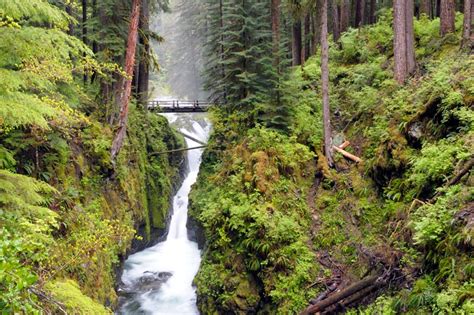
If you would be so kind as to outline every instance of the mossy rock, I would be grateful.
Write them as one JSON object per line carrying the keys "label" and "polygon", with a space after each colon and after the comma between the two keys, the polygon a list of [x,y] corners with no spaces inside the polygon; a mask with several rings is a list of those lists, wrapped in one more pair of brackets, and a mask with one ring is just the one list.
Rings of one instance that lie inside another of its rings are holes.
{"label": "mossy rock", "polygon": [[76,281],[69,279],[46,283],[46,290],[49,291],[56,301],[62,304],[66,307],[66,311],[71,314],[93,314],[97,315],[104,314],[112,314],[112,311],[82,293]]}

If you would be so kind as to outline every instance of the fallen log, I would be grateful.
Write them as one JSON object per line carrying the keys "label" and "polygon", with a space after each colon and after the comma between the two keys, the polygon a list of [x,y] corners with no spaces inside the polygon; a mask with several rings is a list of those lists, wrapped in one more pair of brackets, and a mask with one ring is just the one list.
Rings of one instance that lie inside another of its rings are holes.
{"label": "fallen log", "polygon": [[325,299],[315,304],[310,306],[300,314],[305,315],[317,313],[322,311],[328,307],[366,288],[373,285],[377,280],[380,276],[369,276],[332,295]]}
{"label": "fallen log", "polygon": [[333,149],[340,153],[345,157],[357,163],[363,162],[362,161],[362,159],[336,146],[333,146]]}
{"label": "fallen log", "polygon": [[185,148],[170,150],[158,152],[154,152],[149,154],[149,156],[157,155],[162,154],[178,152],[180,152],[192,150],[206,148],[207,146],[203,145],[205,146],[201,146],[195,147]]}
{"label": "fallen log", "polygon": [[189,139],[197,143],[206,146],[204,145],[208,145],[206,143],[187,134],[183,132],[179,131],[177,132],[179,133],[184,137]]}
{"label": "fallen log", "polygon": [[354,303],[359,301],[366,297],[371,293],[381,287],[383,283],[381,282],[377,283],[377,282],[374,284],[369,286],[362,290],[343,300],[341,303],[344,307],[347,307]]}

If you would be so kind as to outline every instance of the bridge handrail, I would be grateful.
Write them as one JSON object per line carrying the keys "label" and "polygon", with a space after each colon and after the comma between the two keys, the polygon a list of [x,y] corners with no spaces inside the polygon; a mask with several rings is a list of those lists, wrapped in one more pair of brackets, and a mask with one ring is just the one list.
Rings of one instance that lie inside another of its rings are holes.
{"label": "bridge handrail", "polygon": [[148,107],[170,107],[174,108],[185,107],[207,107],[211,106],[210,102],[197,100],[191,101],[169,100],[150,100],[152,101],[148,101]]}

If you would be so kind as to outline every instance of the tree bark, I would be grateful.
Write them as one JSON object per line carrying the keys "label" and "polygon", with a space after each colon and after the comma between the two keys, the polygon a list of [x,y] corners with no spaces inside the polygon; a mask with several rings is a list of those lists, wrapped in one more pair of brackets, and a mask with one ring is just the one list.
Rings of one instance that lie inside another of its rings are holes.
{"label": "tree bark", "polygon": [[302,58],[302,63],[304,63],[310,56],[310,50],[311,34],[310,30],[311,26],[310,15],[308,12],[306,15],[305,13],[304,24],[304,33],[303,37],[304,41],[303,43]]}
{"label": "tree bark", "polygon": [[297,19],[293,22],[292,31],[292,51],[293,61],[292,65],[294,66],[301,65],[302,61],[301,55],[302,43],[302,27],[301,22],[299,18],[295,18]]}
{"label": "tree bark", "polygon": [[149,31],[149,0],[142,0],[142,7],[140,17],[140,21],[139,25],[141,30],[140,42],[143,48],[143,53],[140,59],[139,67],[138,71],[137,90],[138,97],[139,103],[144,107],[148,98],[149,84],[149,61],[147,60],[150,53],[150,41],[147,34]]}
{"label": "tree bark", "polygon": [[316,0],[316,10],[313,10],[314,12],[312,16],[313,20],[312,25],[313,23],[313,30],[312,45],[311,52],[313,55],[316,54],[317,49],[319,44],[320,44],[321,34],[321,9],[320,11],[322,0]]}
{"label": "tree bark", "polygon": [[[280,18],[281,12],[280,10],[281,0],[271,0],[271,10],[272,44],[273,62],[273,66],[276,72],[277,76],[277,80],[279,80],[281,75],[280,56],[280,38],[281,40],[280,31]],[[277,106],[280,106],[280,91],[277,86],[275,97]]]}
{"label": "tree bark", "polygon": [[429,17],[431,17],[431,0],[421,0],[420,3],[420,9],[419,7],[420,14],[425,14]]}
{"label": "tree bark", "polygon": [[411,75],[414,71],[416,66],[415,56],[414,41],[414,27],[413,23],[414,15],[414,0],[406,0],[405,3],[406,6],[405,11],[405,26],[406,40],[407,70],[407,75]]}
{"label": "tree bark", "polygon": [[87,45],[88,43],[87,37],[88,33],[87,22],[87,0],[82,0],[82,37],[83,43]]}
{"label": "tree bark", "polygon": [[342,0],[341,4],[340,17],[340,32],[342,33],[346,31],[348,29],[350,20],[350,0]]}
{"label": "tree bark", "polygon": [[280,54],[279,56],[280,48],[280,10],[281,0],[271,0],[271,16],[272,30],[273,64],[278,74],[280,74]]}
{"label": "tree bark", "polygon": [[329,56],[328,33],[328,0],[323,0],[322,10],[321,37],[321,68],[322,90],[323,112],[324,145],[324,150],[329,166],[333,167],[332,151],[331,130],[330,113],[329,90]]}
{"label": "tree bark", "polygon": [[455,31],[455,0],[441,0],[440,15],[441,13],[440,20],[440,32],[441,36],[445,36],[446,34],[451,33]]}
{"label": "tree bark", "polygon": [[369,18],[368,20],[369,24],[375,24],[376,22],[376,14],[377,4],[376,0],[371,0],[370,3],[369,14]]}
{"label": "tree bark", "polygon": [[333,25],[333,38],[334,42],[337,42],[339,40],[340,36],[340,25],[339,10],[338,6],[340,6],[334,1],[332,1],[331,4],[332,9]]}
{"label": "tree bark", "polygon": [[472,0],[464,0],[464,13],[463,28],[463,32],[462,47],[469,47],[471,44],[471,39],[472,19],[474,4]]}
{"label": "tree bark", "polygon": [[356,0],[356,5],[355,26],[358,27],[362,26],[364,24],[365,16],[365,0]]}
{"label": "tree bark", "polygon": [[[93,0],[92,3],[92,14],[93,18],[95,18],[99,16],[97,6],[97,0]],[[96,55],[98,51],[98,44],[96,40],[93,40],[92,45],[92,50],[94,54],[95,55]],[[95,80],[97,75],[95,71],[94,71],[91,77],[91,83],[94,83]],[[94,27],[93,32],[96,33],[97,31],[96,27]]]}
{"label": "tree bark", "polygon": [[[66,5],[66,12],[70,17],[74,18],[73,13],[72,5],[71,4],[67,4],[69,5]],[[74,23],[70,22],[68,25],[68,35],[73,36],[74,36]]]}
{"label": "tree bark", "polygon": [[133,0],[132,5],[132,9],[128,34],[126,54],[125,65],[125,72],[127,77],[121,79],[121,94],[119,98],[120,108],[120,113],[118,125],[118,128],[114,137],[111,150],[111,160],[114,165],[117,156],[122,148],[126,133],[128,118],[131,89],[134,67],[137,43],[139,18],[140,14],[141,0]]}
{"label": "tree bark", "polygon": [[406,61],[407,53],[407,43],[405,30],[406,20],[406,11],[405,0],[393,0],[393,16],[394,38],[394,76],[398,83],[403,84],[407,76],[407,59]]}
{"label": "tree bark", "polygon": [[[88,45],[88,40],[87,35],[88,37],[87,18],[87,0],[82,0],[82,39],[84,44],[87,45]],[[84,73],[83,80],[84,86],[88,81],[88,77],[86,73]],[[84,56],[85,58],[85,54],[84,52]]]}

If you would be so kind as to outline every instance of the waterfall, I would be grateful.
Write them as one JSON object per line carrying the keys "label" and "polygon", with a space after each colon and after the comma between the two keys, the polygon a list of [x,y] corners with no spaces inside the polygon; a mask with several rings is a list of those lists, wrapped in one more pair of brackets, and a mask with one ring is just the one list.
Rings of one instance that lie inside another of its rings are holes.
{"label": "waterfall", "polygon": [[[126,260],[123,274],[121,279],[124,285],[123,291],[126,301],[120,309],[118,314],[199,314],[196,305],[196,294],[195,289],[192,285],[192,281],[198,270],[201,258],[197,243],[189,240],[186,226],[188,209],[188,196],[192,186],[196,181],[201,160],[202,150],[187,150],[188,172],[182,185],[174,197],[173,202],[173,213],[167,237],[165,241],[132,255]],[[184,132],[196,138],[205,142],[209,134],[210,126],[205,114],[166,114],[169,121]],[[187,147],[199,146],[196,142],[186,139]]]}

